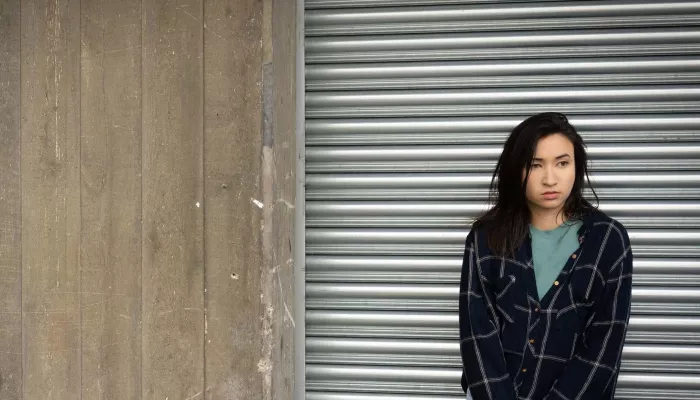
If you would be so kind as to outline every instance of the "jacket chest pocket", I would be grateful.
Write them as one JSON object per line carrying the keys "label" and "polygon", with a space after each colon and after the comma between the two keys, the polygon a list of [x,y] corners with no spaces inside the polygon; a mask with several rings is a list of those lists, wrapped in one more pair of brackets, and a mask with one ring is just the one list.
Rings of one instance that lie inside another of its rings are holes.
{"label": "jacket chest pocket", "polygon": [[[526,313],[518,309],[519,299],[520,295],[525,296],[523,292],[519,290],[515,275],[504,275],[506,276],[496,278],[493,282],[494,306],[499,317],[500,321],[500,335],[504,353],[522,356],[524,349],[525,337],[527,330],[528,319]],[[519,304],[523,308],[523,304]]]}
{"label": "jacket chest pocket", "polygon": [[513,324],[515,321],[515,301],[516,303],[515,289],[516,279],[514,275],[509,275],[496,279],[493,285],[495,306],[498,313],[502,320],[506,323]]}
{"label": "jacket chest pocket", "polygon": [[557,356],[568,360],[572,358],[576,351],[576,347],[580,345],[585,346],[585,336],[586,322],[590,315],[593,303],[588,300],[586,291],[587,287],[573,285],[569,283],[566,288],[567,292],[565,293],[568,300],[557,312],[553,327],[552,346],[548,349]]}
{"label": "jacket chest pocket", "polygon": [[599,297],[602,292],[604,284],[602,276],[595,266],[587,265],[576,267],[571,276],[567,288],[566,297],[574,308],[579,317],[579,321],[584,324],[589,316],[592,306]]}
{"label": "jacket chest pocket", "polygon": [[547,344],[547,353],[559,358],[563,361],[568,361],[574,356],[578,342],[582,332],[581,330],[582,326],[579,319],[579,315],[575,307],[569,307],[558,312],[556,316],[551,334]]}

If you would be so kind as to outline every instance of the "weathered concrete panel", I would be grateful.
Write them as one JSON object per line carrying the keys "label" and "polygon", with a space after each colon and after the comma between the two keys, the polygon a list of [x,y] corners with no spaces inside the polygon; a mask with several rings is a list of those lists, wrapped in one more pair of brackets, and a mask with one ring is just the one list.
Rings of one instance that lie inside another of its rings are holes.
{"label": "weathered concrete panel", "polygon": [[141,399],[141,23],[141,0],[108,0],[103,2],[82,2],[81,19],[82,58],[81,67],[81,130],[82,134],[81,191],[82,229],[81,233],[82,347],[82,399]]}
{"label": "weathered concrete panel", "polygon": [[275,0],[273,4],[272,15],[272,58],[274,89],[274,115],[273,133],[274,139],[271,145],[274,155],[273,182],[273,204],[272,223],[275,228],[273,232],[272,251],[274,255],[273,272],[276,276],[276,305],[278,313],[274,342],[273,358],[275,367],[271,382],[271,399],[291,399],[294,388],[294,362],[295,350],[294,329],[296,323],[305,324],[303,317],[298,318],[294,316],[294,258],[295,239],[294,234],[296,195],[295,177],[297,146],[304,146],[304,143],[296,143],[296,52],[297,48],[296,1]]}
{"label": "weathered concrete panel", "polygon": [[267,312],[263,318],[263,364],[267,368],[263,380],[263,399],[291,399],[293,394],[294,364],[294,297],[293,293],[294,265],[293,255],[294,243],[295,174],[296,158],[295,133],[296,114],[295,101],[296,1],[266,0],[265,5],[265,21],[263,28],[263,149],[262,181],[263,202],[266,206],[263,213],[263,233],[262,250],[264,257],[262,273],[262,303]]}
{"label": "weathered concrete panel", "polygon": [[261,47],[262,1],[246,0],[234,2],[223,0],[208,0],[205,4],[205,177],[205,208],[206,312],[207,322],[206,359],[207,399],[262,399],[261,348],[262,329],[261,318],[264,312],[260,304],[261,231],[260,184],[261,150]]}
{"label": "weathered concrete panel", "polygon": [[192,399],[204,393],[204,286],[203,231],[203,72],[203,35],[202,2],[197,0],[170,2],[159,0],[143,0],[143,7],[143,229],[143,346],[142,395],[144,399]]}
{"label": "weathered concrete panel", "polygon": [[81,323],[80,300],[80,268],[79,261],[80,215],[80,4],[78,0],[46,1],[25,1],[21,3],[21,108],[22,262],[23,342],[23,399],[74,399],[80,397],[81,375]]}
{"label": "weathered concrete panel", "polygon": [[14,400],[22,397],[22,385],[21,277],[21,215],[20,168],[20,0],[7,0],[0,7],[0,60],[0,137],[0,327],[0,399]]}

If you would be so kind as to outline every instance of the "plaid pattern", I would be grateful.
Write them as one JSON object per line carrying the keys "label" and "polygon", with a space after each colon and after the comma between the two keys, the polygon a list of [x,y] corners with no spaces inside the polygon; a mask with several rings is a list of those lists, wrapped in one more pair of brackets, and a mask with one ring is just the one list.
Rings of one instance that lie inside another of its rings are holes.
{"label": "plaid pattern", "polygon": [[472,230],[467,238],[461,278],[459,304],[460,346],[463,363],[462,388],[469,391],[474,400],[598,400],[613,399],[619,370],[621,354],[629,320],[632,282],[632,253],[627,232],[621,224],[598,211],[585,216],[579,234],[580,247],[570,258],[552,287],[542,300],[538,296],[532,261],[531,241],[528,237],[513,259],[492,256],[483,233]]}

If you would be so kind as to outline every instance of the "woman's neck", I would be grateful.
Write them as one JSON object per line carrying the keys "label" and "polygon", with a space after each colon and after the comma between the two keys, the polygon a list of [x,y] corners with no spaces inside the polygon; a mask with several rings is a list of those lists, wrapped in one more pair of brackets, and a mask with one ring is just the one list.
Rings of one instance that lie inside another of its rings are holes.
{"label": "woman's neck", "polygon": [[561,209],[558,210],[531,210],[531,224],[536,228],[540,230],[551,230],[556,228],[560,226],[567,221]]}

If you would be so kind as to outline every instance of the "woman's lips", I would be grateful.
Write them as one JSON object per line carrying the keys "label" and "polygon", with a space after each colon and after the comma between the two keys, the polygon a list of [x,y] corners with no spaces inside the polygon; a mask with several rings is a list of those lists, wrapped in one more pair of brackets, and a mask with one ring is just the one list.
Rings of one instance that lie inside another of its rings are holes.
{"label": "woman's lips", "polygon": [[559,192],[545,192],[543,195],[543,197],[547,200],[554,200],[558,198],[559,196]]}

